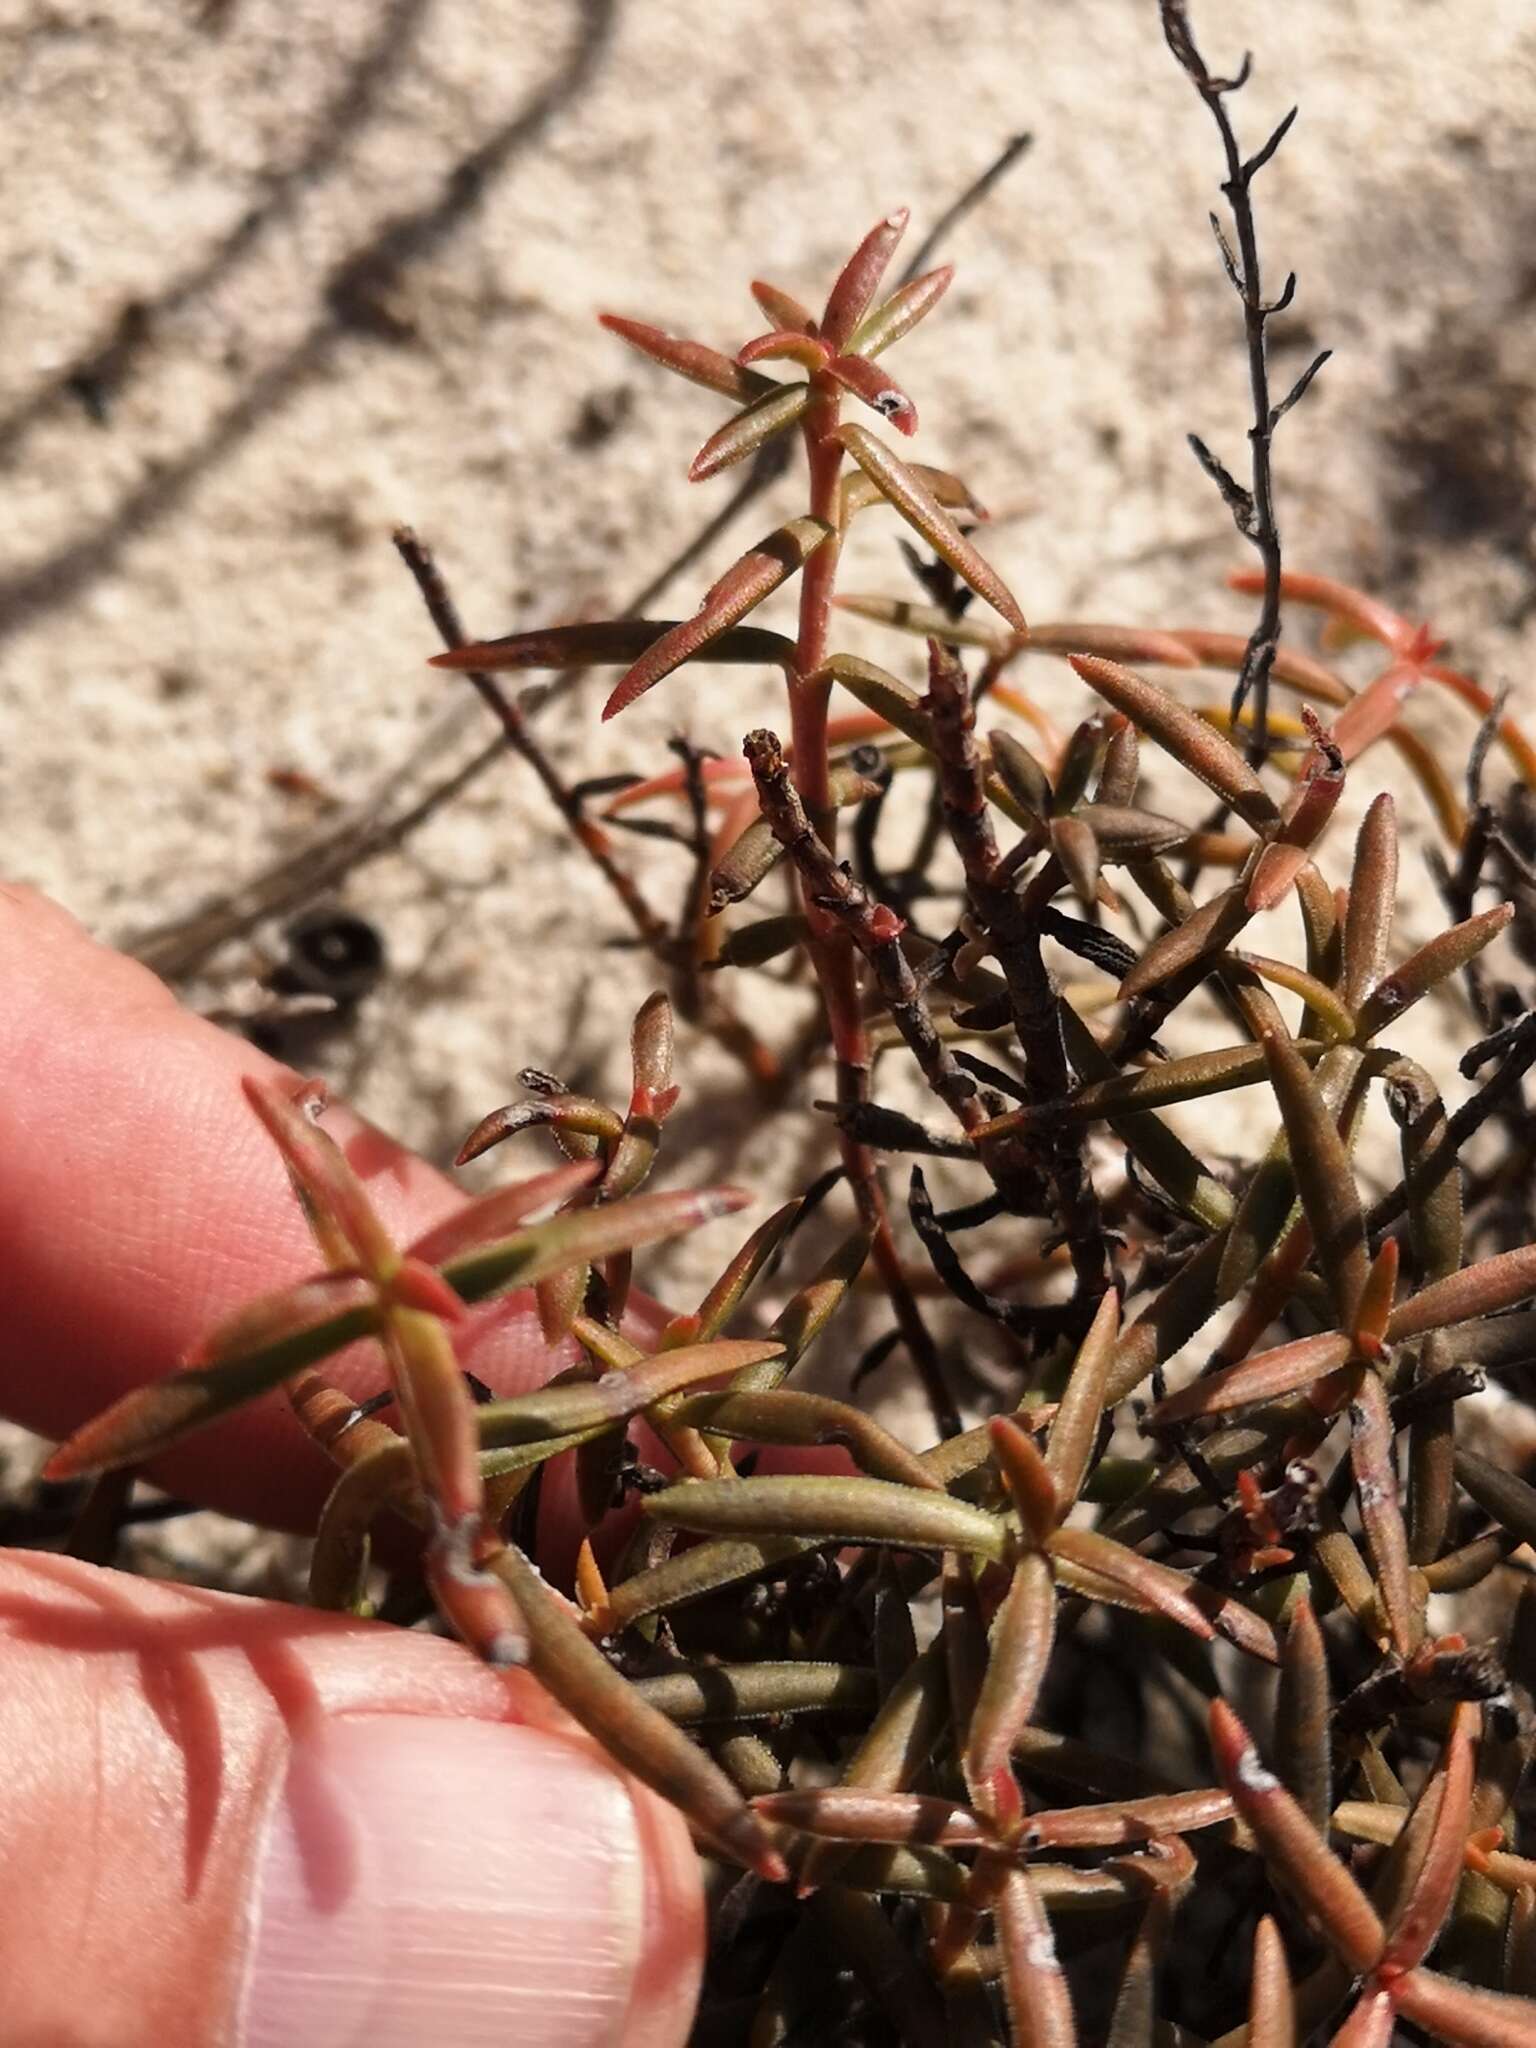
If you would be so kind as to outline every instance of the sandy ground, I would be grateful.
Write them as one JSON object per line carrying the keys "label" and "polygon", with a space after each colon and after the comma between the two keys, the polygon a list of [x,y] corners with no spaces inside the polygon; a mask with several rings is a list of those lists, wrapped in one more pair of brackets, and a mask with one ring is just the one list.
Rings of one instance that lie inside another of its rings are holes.
{"label": "sandy ground", "polygon": [[[415,753],[435,771],[484,744],[485,713],[423,661],[436,643],[387,540],[402,519],[435,542],[476,631],[603,614],[639,588],[731,487],[686,484],[686,461],[723,409],[630,356],[591,317],[606,306],[737,347],[761,326],[744,286],[757,273],[818,295],[845,249],[878,214],[907,202],[920,232],[1015,130],[1033,131],[1033,152],[946,250],[961,272],[945,309],[902,346],[898,368],[924,414],[917,455],[962,470],[1000,518],[985,543],[1031,614],[1247,627],[1220,578],[1243,555],[1183,440],[1195,428],[1236,464],[1248,413],[1236,315],[1204,219],[1217,197],[1217,138],[1141,0],[901,0],[771,12],[686,0],[114,0],[5,0],[0,7],[0,441],[8,508],[0,543],[0,800],[7,872],[50,888],[101,933],[125,939],[192,910],[306,840]],[[1289,561],[1360,581],[1437,623],[1482,677],[1527,691],[1533,610],[1536,19],[1525,0],[1233,0],[1195,14],[1212,63],[1257,51],[1239,119],[1251,147],[1295,99],[1303,115],[1260,191],[1269,274],[1300,273],[1296,305],[1274,328],[1277,381],[1327,345],[1336,356],[1282,432],[1278,464]],[[652,980],[635,955],[593,949],[621,925],[594,875],[573,860],[527,771],[507,762],[344,893],[385,935],[393,972],[322,1062],[370,1111],[443,1158],[528,1061],[617,1085],[623,1016]],[[546,713],[540,731],[571,774],[663,765],[677,729],[725,752],[777,705],[769,685],[718,668],[673,679],[616,726],[597,726],[600,676]],[[669,593],[666,611],[688,610],[709,575],[796,505],[785,484]],[[890,523],[868,519],[850,551],[847,586],[904,590]],[[278,942],[270,927],[217,955],[192,993],[226,1001]],[[684,1046],[694,1100],[730,1100],[737,1083],[710,1048]],[[1471,725],[1458,710],[1415,709],[1458,773]],[[1067,673],[1041,665],[1029,681],[1061,720],[1086,708]],[[663,1267],[686,1297],[730,1228]],[[779,1141],[751,1160],[775,1193],[804,1162]],[[674,857],[637,842],[636,858],[672,887]],[[1419,871],[1406,890],[1409,933],[1430,911]],[[719,1111],[691,1125],[704,1171]]]}

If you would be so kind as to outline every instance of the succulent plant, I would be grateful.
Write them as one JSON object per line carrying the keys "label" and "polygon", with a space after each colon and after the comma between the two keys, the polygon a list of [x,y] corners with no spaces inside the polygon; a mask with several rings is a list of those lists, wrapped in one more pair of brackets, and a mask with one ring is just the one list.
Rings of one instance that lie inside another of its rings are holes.
{"label": "succulent plant", "polygon": [[[1521,1548],[1536,1543],[1536,1487],[1466,1439],[1461,1404],[1493,1377],[1525,1390],[1536,1353],[1528,950],[1505,960],[1536,879],[1514,801],[1482,794],[1492,746],[1536,789],[1536,753],[1503,703],[1442,660],[1432,631],[1345,584],[1282,567],[1270,438],[1319,365],[1271,403],[1250,188],[1289,126],[1244,160],[1226,106],[1241,80],[1208,73],[1176,0],[1163,0],[1167,38],[1221,130],[1256,413],[1251,488],[1197,447],[1261,565],[1231,580],[1263,603],[1254,632],[1026,619],[971,537],[982,508],[955,475],[906,460],[848,411],[862,405],[908,436],[918,413],[882,358],[945,294],[947,266],[882,287],[907,215],[876,222],[814,313],[776,285],[751,287],[770,329],[732,355],[612,316],[620,340],[737,407],[692,459],[699,482],[798,434],[809,481],[803,510],[744,553],[685,620],[614,620],[470,641],[423,545],[399,543],[449,647],[437,665],[471,675],[668,979],[635,1019],[630,1102],[611,1106],[537,1072],[467,1137],[462,1157],[544,1132],[566,1162],[485,1196],[418,1246],[392,1245],[307,1092],[251,1091],[315,1232],[318,1270],[216,1330],[187,1368],[121,1401],[55,1453],[55,1478],[130,1467],[237,1403],[280,1388],[339,1468],[315,1547],[312,1592],[321,1605],[367,1609],[370,1528],[385,1513],[420,1526],[424,1577],[443,1620],[490,1663],[524,1662],[613,1755],[684,1810],[712,1864],[716,1938],[701,2027],[738,2040],[1111,2042],[1388,2043],[1398,2026],[1466,2048],[1536,2039],[1536,1876],[1522,1786],[1536,1736],[1536,1606]],[[692,1312],[631,1317],[633,1254],[747,1202],[737,1188],[645,1191],[674,1103],[674,1007],[738,1057],[766,1116],[780,1116],[822,1046],[836,1074],[829,1123],[856,1216],[829,1229],[825,1179],[761,1222]],[[788,735],[747,733],[740,762],[699,755],[600,792],[565,781],[496,677],[599,663],[619,670],[604,716],[710,662],[780,671]],[[851,1356],[823,1392],[800,1369],[860,1288],[878,1296],[933,1409],[933,1441],[916,1449],[858,1402]],[[545,1390],[478,1403],[455,1360],[452,1331],[479,1300],[529,1286],[563,1369]],[[1445,929],[1404,953],[1394,783],[1421,786],[1441,836]],[[840,545],[853,519],[884,505],[921,541],[921,598],[839,592]],[[528,1553],[526,1506],[547,1463],[571,1455],[590,1533],[568,1592],[544,1581]],[[1493,1072],[1453,1111],[1436,1076],[1391,1043],[1406,1010],[1459,988],[1478,1023],[1462,1073]],[[689,870],[678,916],[657,912],[622,859],[617,832],[645,806],[681,806]],[[1270,1139],[1237,1167],[1193,1148],[1164,1112],[1240,1088],[1269,1092]],[[818,1007],[798,1052],[762,1041],[727,984],[802,961]],[[1474,710],[1466,801],[1403,711],[1420,689],[1446,691]],[[383,1347],[399,1430],[327,1383],[326,1357],[364,1336]],[[920,684],[833,645],[845,613],[927,642]],[[1307,606],[1382,658],[1360,687],[1279,630]],[[1088,694],[1065,736],[1010,677],[1035,657],[1067,661]],[[879,822],[894,777],[926,784],[929,816],[914,855],[892,868]],[[793,1233],[825,1232],[815,1272],[757,1335],[756,1303]],[[1372,1197],[1354,1144],[1378,1094],[1399,1129],[1401,1178]],[[1469,1643],[1441,1604],[1505,1579],[1508,1643]],[[970,1349],[1004,1362],[970,1427],[947,1364]],[[1295,899],[1298,958],[1250,950],[1247,927]],[[1142,800],[1142,744],[1183,772],[1181,809]],[[756,1446],[832,1446],[841,1468],[755,1470]],[[799,577],[795,635],[747,623],[760,603]],[[1334,821],[1344,790],[1374,790],[1347,860]],[[1200,1008],[1225,1020],[1227,1043],[1180,1037]],[[789,879],[789,901],[760,920],[741,907]],[[1238,676],[1230,706],[1205,701],[1210,670]],[[1020,1281],[1020,1248],[1066,1285]],[[957,1192],[940,1210],[918,1158]],[[885,1191],[905,1156],[905,1219]]]}

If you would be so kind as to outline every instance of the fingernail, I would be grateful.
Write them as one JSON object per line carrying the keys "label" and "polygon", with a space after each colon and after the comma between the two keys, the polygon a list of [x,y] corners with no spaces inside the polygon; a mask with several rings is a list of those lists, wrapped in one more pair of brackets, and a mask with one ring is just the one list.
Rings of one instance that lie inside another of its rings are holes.
{"label": "fingernail", "polygon": [[638,1982],[650,1977],[647,1884],[654,1834],[620,1775],[578,1743],[524,1724],[380,1714],[337,1720],[299,1736],[272,1816],[257,1892],[241,2048],[417,2048],[453,2042],[455,2048],[578,2048],[621,2040]]}

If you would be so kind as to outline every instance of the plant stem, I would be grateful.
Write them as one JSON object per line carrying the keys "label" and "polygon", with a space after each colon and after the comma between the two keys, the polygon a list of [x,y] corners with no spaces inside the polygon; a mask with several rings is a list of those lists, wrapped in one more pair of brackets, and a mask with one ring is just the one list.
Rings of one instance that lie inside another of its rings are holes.
{"label": "plant stem", "polygon": [[[820,673],[824,667],[841,541],[839,489],[843,450],[831,437],[839,422],[840,399],[832,379],[818,379],[819,390],[804,427],[810,486],[810,513],[831,528],[829,536],[809,557],[802,575],[796,662],[789,693],[795,786],[819,837],[836,856],[837,813],[830,800],[827,718],[831,684]],[[942,1379],[937,1352],[903,1272],[874,1158],[868,1147],[842,1129],[839,1140],[843,1163],[862,1221],[872,1234],[871,1255],[942,1435],[958,1435],[962,1423]],[[868,1100],[870,1055],[853,943],[832,915],[807,893],[802,878],[797,885],[810,930],[807,944],[822,996],[836,1068],[836,1100],[846,1115]]]}

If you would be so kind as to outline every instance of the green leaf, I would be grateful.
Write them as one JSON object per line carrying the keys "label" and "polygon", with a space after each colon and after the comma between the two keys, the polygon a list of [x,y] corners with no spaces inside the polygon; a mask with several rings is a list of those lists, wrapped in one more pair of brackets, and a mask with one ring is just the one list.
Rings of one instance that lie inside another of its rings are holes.
{"label": "green leaf", "polygon": [[[587,665],[632,664],[647,655],[653,647],[692,622],[682,621],[618,620],[545,628],[466,645],[432,657],[428,665],[449,670],[558,670]],[[794,644],[781,635],[758,628],[738,627],[712,637],[708,659],[723,663],[788,665],[794,658]]]}
{"label": "green leaf", "polygon": [[201,1351],[211,1362],[132,1389],[73,1434],[49,1459],[44,1475],[55,1481],[147,1461],[215,1419],[271,1391],[300,1371],[378,1329],[379,1317],[371,1284],[356,1273],[321,1275],[244,1308],[207,1339]]}
{"label": "green leaf", "polygon": [[768,1831],[711,1759],[665,1716],[647,1703],[588,1638],[568,1607],[548,1587],[540,1574],[514,1546],[507,1546],[491,1563],[520,1608],[528,1632],[530,1669],[548,1691],[616,1761],[677,1806],[706,1839],[713,1841],[769,1882],[781,1882],[788,1873]]}
{"label": "green leaf", "polygon": [[995,1517],[944,1494],[874,1479],[812,1476],[770,1477],[684,1483],[643,1499],[643,1512],[663,1522],[713,1535],[767,1537],[797,1536],[849,1542],[888,1543],[904,1548],[964,1550],[1000,1561],[1008,1548],[1004,1525]]}
{"label": "green leaf", "polygon": [[871,359],[877,357],[917,325],[941,300],[953,279],[954,267],[946,264],[909,280],[860,321],[849,340],[849,351]]}
{"label": "green leaf", "polygon": [[477,1412],[480,1443],[489,1449],[561,1437],[623,1422],[666,1397],[710,1379],[780,1356],[781,1346],[768,1341],[722,1339],[655,1353],[628,1367],[606,1373],[596,1380],[546,1387],[483,1406]]}
{"label": "green leaf", "polygon": [[719,1216],[736,1212],[755,1199],[749,1193],[731,1186],[639,1195],[604,1206],[561,1215],[500,1241],[463,1254],[444,1267],[444,1276],[465,1301],[475,1302],[514,1285],[526,1285],[577,1262],[592,1262],[689,1231]]}

